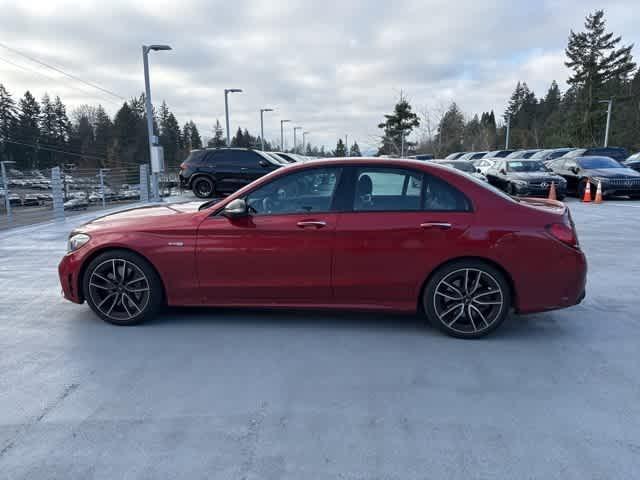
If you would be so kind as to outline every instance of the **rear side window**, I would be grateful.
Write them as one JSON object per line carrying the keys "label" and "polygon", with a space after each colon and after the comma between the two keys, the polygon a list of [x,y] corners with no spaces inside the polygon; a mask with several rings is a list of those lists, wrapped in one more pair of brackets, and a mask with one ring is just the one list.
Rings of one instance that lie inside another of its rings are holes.
{"label": "rear side window", "polygon": [[355,195],[353,207],[354,211],[416,211],[421,210],[422,174],[411,170],[388,168],[362,168],[357,170],[356,179]]}
{"label": "rear side window", "polygon": [[422,209],[426,211],[451,211],[466,212],[471,211],[471,204],[467,197],[454,187],[445,181],[437,177],[429,175],[425,175],[424,182],[424,197]]}
{"label": "rear side window", "polygon": [[186,159],[185,159],[183,163],[185,164],[192,165],[200,165],[205,157],[205,152],[199,151],[201,152],[191,152]]}

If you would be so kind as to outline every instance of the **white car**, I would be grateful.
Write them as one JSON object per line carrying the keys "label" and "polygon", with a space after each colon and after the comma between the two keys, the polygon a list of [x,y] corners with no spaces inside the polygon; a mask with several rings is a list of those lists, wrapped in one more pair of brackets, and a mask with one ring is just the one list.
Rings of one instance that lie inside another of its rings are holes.
{"label": "white car", "polygon": [[486,175],[487,170],[492,166],[494,165],[495,161],[496,160],[488,159],[478,159],[473,161],[474,166],[484,175]]}

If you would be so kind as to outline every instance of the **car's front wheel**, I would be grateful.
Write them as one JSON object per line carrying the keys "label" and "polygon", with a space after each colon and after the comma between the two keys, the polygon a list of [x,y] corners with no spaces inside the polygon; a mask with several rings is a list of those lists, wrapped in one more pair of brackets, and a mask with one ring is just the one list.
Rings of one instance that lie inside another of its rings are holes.
{"label": "car's front wheel", "polygon": [[86,270],[83,280],[83,290],[85,298],[93,311],[104,320],[113,324],[125,326],[138,324],[154,316],[159,310],[163,303],[163,290],[161,280],[152,266],[142,257],[126,250],[110,250],[99,255],[91,261]]}
{"label": "car's front wheel", "polygon": [[209,198],[213,196],[214,192],[214,182],[210,179],[206,177],[199,177],[194,180],[192,189],[195,195],[200,198]]}
{"label": "car's front wheel", "polygon": [[498,328],[508,314],[511,306],[511,294],[509,285],[504,276],[499,270],[484,262],[472,260],[463,260],[448,264],[436,271],[426,286],[423,295],[423,306],[429,320],[440,329],[451,336],[462,338],[475,338],[483,336]]}

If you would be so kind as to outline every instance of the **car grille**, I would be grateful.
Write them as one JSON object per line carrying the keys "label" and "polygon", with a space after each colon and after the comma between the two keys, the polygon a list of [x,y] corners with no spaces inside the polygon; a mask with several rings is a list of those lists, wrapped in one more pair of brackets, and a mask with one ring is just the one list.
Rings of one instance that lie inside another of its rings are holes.
{"label": "car grille", "polygon": [[640,187],[640,178],[602,178],[602,182],[612,186],[619,187]]}

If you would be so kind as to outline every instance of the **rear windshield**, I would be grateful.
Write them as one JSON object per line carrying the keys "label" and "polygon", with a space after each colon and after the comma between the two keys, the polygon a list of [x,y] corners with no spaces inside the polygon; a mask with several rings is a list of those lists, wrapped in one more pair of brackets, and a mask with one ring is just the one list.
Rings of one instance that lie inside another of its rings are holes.
{"label": "rear windshield", "polygon": [[469,162],[463,161],[459,161],[461,162],[441,162],[442,166],[443,165],[449,166],[461,171],[468,172],[472,173],[476,171],[475,167]]}
{"label": "rear windshield", "polygon": [[596,149],[589,149],[585,155],[604,156],[612,158],[618,161],[622,161],[626,159],[628,155],[627,150],[620,148],[598,148]]}
{"label": "rear windshield", "polygon": [[623,168],[621,164],[611,158],[605,157],[594,157],[590,158],[589,157],[585,158],[577,159],[580,166],[585,169],[596,169],[619,168]]}
{"label": "rear windshield", "polygon": [[508,161],[507,164],[507,171],[516,172],[529,172],[546,171],[546,168],[542,162],[538,161]]}

